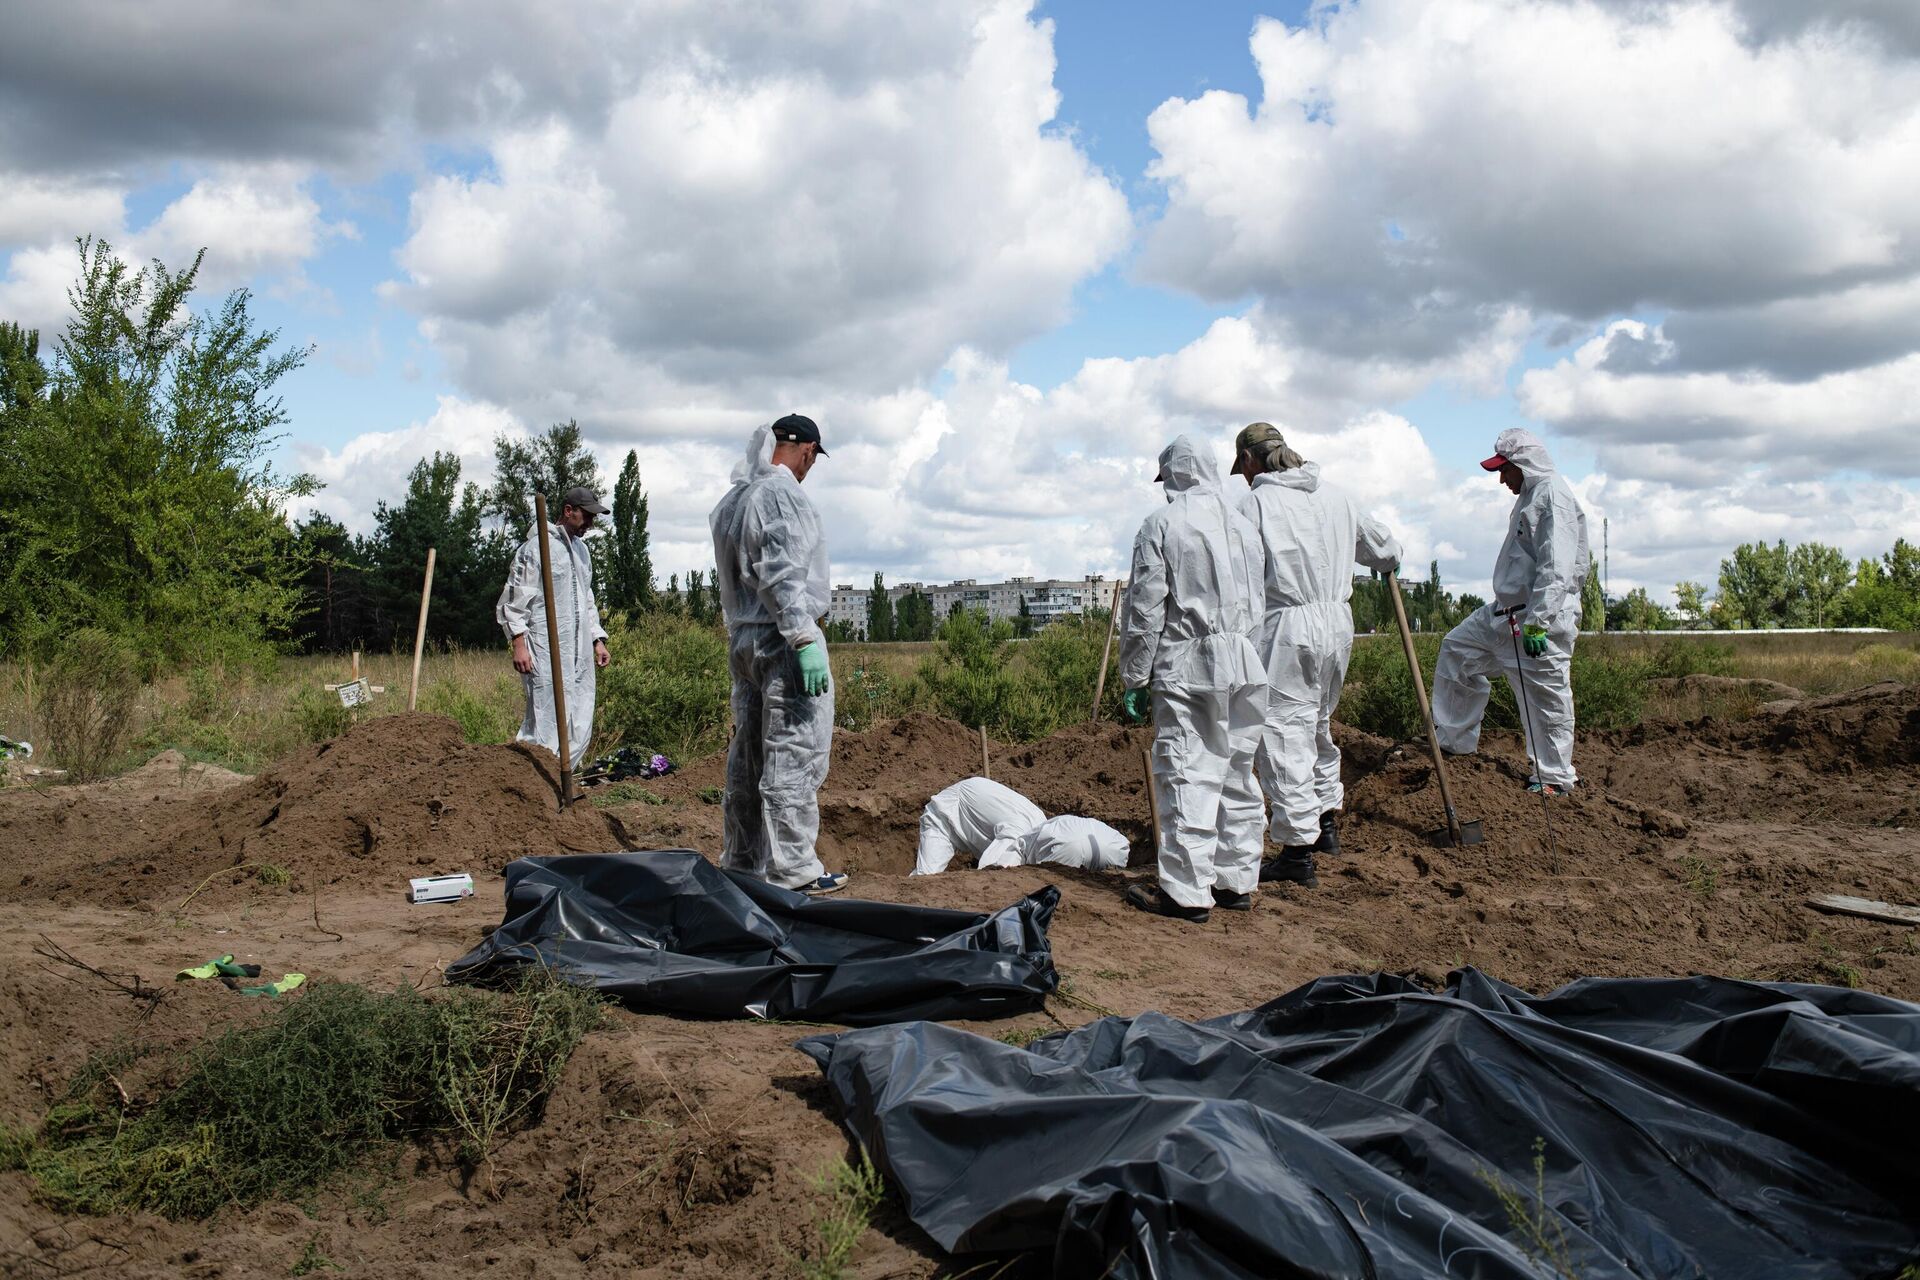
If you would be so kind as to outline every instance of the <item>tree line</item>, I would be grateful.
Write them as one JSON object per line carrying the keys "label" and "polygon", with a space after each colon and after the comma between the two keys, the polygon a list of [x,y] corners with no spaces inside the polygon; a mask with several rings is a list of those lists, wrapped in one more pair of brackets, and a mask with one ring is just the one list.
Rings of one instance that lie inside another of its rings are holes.
{"label": "tree line", "polygon": [[[201,258],[176,271],[157,261],[135,270],[100,240],[82,239],[67,327],[44,352],[40,333],[0,322],[0,648],[11,655],[55,653],[76,630],[95,629],[124,638],[150,667],[187,659],[200,663],[264,650],[382,649],[411,639],[428,547],[438,549],[429,641],[474,647],[499,643],[492,611],[513,553],[532,528],[534,493],[556,497],[575,484],[603,493],[598,465],[572,420],[531,438],[496,438],[493,481],[485,487],[463,477],[458,456],[439,452],[416,463],[398,500],[376,506],[371,532],[356,534],[325,514],[289,521],[290,505],[319,488],[312,477],[276,471],[269,456],[289,418],[275,387],[311,355],[256,323],[245,289],[198,313],[189,307]],[[1609,628],[1855,626],[1920,629],[1920,549],[1901,538],[1884,556],[1853,561],[1824,544],[1745,543],[1722,562],[1714,595],[1701,583],[1680,582],[1672,609],[1639,588],[1609,600],[1592,574],[1583,593],[1584,626]],[[655,582],[648,540],[648,502],[635,453],[629,452],[612,488],[611,512],[594,541],[598,596],[605,609],[633,613],[668,611],[712,624],[721,613],[711,572]],[[916,589],[893,601],[876,573],[864,626],[834,624],[832,639],[929,640],[939,625],[931,596]],[[1445,630],[1482,602],[1444,590],[1436,567],[1403,590],[1411,621],[1423,631]],[[1359,631],[1393,629],[1384,580],[1357,582],[1353,605]],[[1034,634],[1024,603],[1012,634]]]}

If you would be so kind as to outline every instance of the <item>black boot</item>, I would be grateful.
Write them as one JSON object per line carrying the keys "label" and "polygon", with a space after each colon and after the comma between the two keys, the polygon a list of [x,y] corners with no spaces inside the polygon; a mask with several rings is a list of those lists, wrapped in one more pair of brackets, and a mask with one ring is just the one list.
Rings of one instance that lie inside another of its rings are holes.
{"label": "black boot", "polygon": [[1260,883],[1291,882],[1310,888],[1317,886],[1312,846],[1288,846],[1277,856],[1262,863],[1259,877]]}
{"label": "black boot", "polygon": [[1338,810],[1330,810],[1321,814],[1319,820],[1320,834],[1318,840],[1312,847],[1314,853],[1325,856],[1339,856],[1341,851],[1337,824]]}
{"label": "black boot", "polygon": [[1248,911],[1252,910],[1252,895],[1248,893],[1238,893],[1215,886],[1212,890],[1213,903],[1216,908],[1227,910]]}
{"label": "black boot", "polygon": [[1205,907],[1188,908],[1172,900],[1159,884],[1135,884],[1124,891],[1123,900],[1128,906],[1153,914],[1195,923],[1206,923],[1210,918],[1210,910]]}

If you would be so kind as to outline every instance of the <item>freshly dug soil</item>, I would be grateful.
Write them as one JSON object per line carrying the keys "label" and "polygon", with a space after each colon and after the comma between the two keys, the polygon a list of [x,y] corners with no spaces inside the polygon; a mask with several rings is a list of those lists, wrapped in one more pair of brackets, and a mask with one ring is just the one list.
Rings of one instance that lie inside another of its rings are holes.
{"label": "freshly dug soil", "polygon": [[[855,874],[849,895],[977,910],[1001,907],[1048,882],[1064,891],[1050,934],[1066,988],[1044,1013],[970,1027],[990,1036],[1083,1024],[1105,1011],[1204,1017],[1252,1006],[1324,973],[1388,970],[1434,985],[1461,963],[1538,992],[1581,975],[1711,974],[1852,985],[1920,1000],[1920,930],[1809,911],[1806,897],[1827,892],[1920,904],[1920,690],[1881,685],[1735,720],[1652,725],[1579,739],[1580,789],[1547,805],[1525,791],[1526,755],[1517,737],[1495,734],[1448,768],[1460,816],[1483,821],[1486,843],[1458,850],[1427,843],[1443,814],[1424,749],[1341,730],[1348,787],[1340,857],[1321,860],[1319,888],[1263,887],[1251,913],[1216,911],[1204,926],[1144,916],[1121,903],[1122,888],[1151,870],[1098,874],[1027,868],[909,878],[920,810],[931,793],[981,769],[978,731],[924,715],[838,736],[822,807],[822,858]],[[124,1042],[179,1045],[264,1008],[209,984],[171,982],[174,970],[219,954],[324,979],[427,985],[500,918],[500,865],[520,853],[684,846],[719,855],[724,758],[703,759],[641,787],[655,800],[556,812],[553,757],[539,751],[462,745],[450,720],[383,717],[222,790],[188,790],[175,763],[97,787],[10,788],[0,796],[0,894],[30,926],[0,933],[0,1122],[34,1123],[90,1053]],[[407,1147],[360,1186],[188,1224],[135,1215],[84,1221],[48,1209],[22,1173],[0,1173],[0,1269],[34,1277],[103,1268],[128,1277],[283,1275],[314,1252],[359,1276],[790,1276],[815,1247],[819,1171],[849,1152],[813,1066],[790,1048],[807,1027],[680,1020],[618,1012],[581,1047],[536,1127],[506,1138],[483,1170],[465,1171],[444,1151]],[[989,743],[990,772],[1052,812],[1081,812],[1118,826],[1148,862],[1142,729],[1080,725],[1033,745]],[[885,1201],[848,1265],[847,1275],[920,1280],[962,1272]],[[477,898],[414,908],[399,896],[408,874],[474,870]],[[291,886],[218,874],[183,911],[181,900],[211,874],[250,861],[289,867]],[[41,935],[120,983],[48,958]],[[125,994],[133,976],[165,991],[156,1003]],[[146,1086],[137,1067],[121,1081],[138,1103]]]}
{"label": "freshly dug soil", "polygon": [[209,794],[205,775],[191,775],[163,756],[122,779],[94,787],[39,791],[23,806],[0,809],[0,842],[17,839],[35,855],[18,882],[24,895],[150,904],[157,895],[188,892],[213,877],[205,892],[217,893],[242,879],[217,875],[225,868],[281,868],[306,888],[351,879],[403,893],[407,878],[440,872],[497,870],[518,856],[627,848],[618,820],[591,805],[575,804],[563,815],[558,808],[558,761],[549,751],[517,744],[467,745],[454,721],[441,715],[405,714],[371,718],[335,739],[309,747],[277,763],[258,777]]}

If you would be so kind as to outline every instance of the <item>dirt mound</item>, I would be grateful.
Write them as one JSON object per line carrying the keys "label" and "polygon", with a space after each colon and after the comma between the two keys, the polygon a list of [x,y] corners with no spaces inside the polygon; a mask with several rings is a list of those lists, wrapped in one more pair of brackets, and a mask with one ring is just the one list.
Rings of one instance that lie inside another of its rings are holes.
{"label": "dirt mound", "polygon": [[1720,676],[1694,672],[1686,676],[1657,678],[1646,682],[1649,691],[1669,696],[1683,694],[1714,695],[1745,694],[1763,702],[1800,701],[1808,696],[1799,689],[1771,679]]}
{"label": "dirt mound", "polygon": [[[32,878],[32,888],[45,895],[75,892],[136,902],[192,888],[226,867],[282,868],[304,886],[331,884],[349,877],[389,883],[399,892],[408,877],[436,872],[496,870],[517,856],[611,850],[626,844],[619,821],[586,803],[558,812],[557,762],[550,753],[522,745],[468,745],[451,718],[421,714],[373,717],[338,737],[283,758],[255,779],[206,796],[181,797],[159,812],[116,806],[113,792],[85,798],[61,825],[67,838]],[[178,763],[167,763],[147,781],[179,774]]]}
{"label": "dirt mound", "polygon": [[1647,723],[1626,731],[1582,737],[1575,758],[1583,778],[1605,790],[1701,818],[1753,818],[1834,821],[1853,824],[1908,825],[1920,817],[1920,804],[1910,780],[1889,787],[1888,770],[1901,777],[1920,760],[1920,688],[1885,682],[1849,692],[1767,707],[1764,714],[1745,719],[1702,719],[1683,724]]}

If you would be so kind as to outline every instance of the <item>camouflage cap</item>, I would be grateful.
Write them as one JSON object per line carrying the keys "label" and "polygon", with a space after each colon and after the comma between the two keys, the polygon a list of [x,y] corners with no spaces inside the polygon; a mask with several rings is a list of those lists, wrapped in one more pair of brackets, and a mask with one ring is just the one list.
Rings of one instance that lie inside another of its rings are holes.
{"label": "camouflage cap", "polygon": [[1243,428],[1237,435],[1234,447],[1235,459],[1231,474],[1244,474],[1243,459],[1249,451],[1262,458],[1271,444],[1285,444],[1282,434],[1274,425],[1264,422],[1255,422]]}

